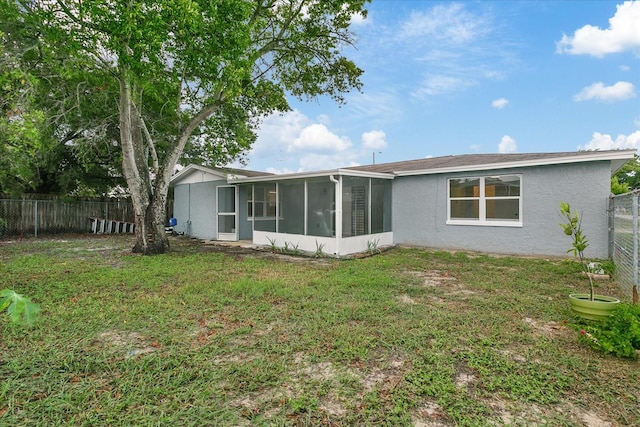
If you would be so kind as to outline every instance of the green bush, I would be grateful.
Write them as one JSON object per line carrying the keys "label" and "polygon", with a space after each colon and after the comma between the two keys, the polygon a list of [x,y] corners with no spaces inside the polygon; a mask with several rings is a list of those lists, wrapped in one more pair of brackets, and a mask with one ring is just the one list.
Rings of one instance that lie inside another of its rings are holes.
{"label": "green bush", "polygon": [[636,359],[639,356],[636,350],[640,350],[640,306],[628,304],[620,304],[606,321],[599,324],[587,327],[581,331],[584,341],[594,348],[607,353],[612,353],[619,357],[630,358]]}

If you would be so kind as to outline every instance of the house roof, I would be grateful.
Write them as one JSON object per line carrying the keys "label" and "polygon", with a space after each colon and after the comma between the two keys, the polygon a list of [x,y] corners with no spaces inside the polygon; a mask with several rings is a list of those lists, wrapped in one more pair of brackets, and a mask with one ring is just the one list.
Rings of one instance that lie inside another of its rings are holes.
{"label": "house roof", "polygon": [[243,178],[261,176],[268,176],[273,174],[265,172],[261,172],[242,169],[224,167],[218,168],[210,168],[193,164],[191,164],[172,176],[171,180],[171,184],[174,185],[181,181],[194,182],[198,182],[209,181],[217,179],[225,180],[233,178]]}
{"label": "house roof", "polygon": [[546,153],[472,154],[427,158],[407,161],[352,167],[348,169],[366,172],[391,173],[397,176],[431,174],[495,169],[575,163],[594,161],[611,161],[611,171],[612,175],[629,160],[633,158],[636,150],[583,151]]}
{"label": "house roof", "polygon": [[241,183],[308,178],[333,175],[341,175],[371,177],[390,179],[396,176],[402,176],[490,170],[599,161],[611,161],[611,176],[629,160],[633,158],[636,153],[635,149],[624,150],[585,151],[540,153],[474,154],[454,155],[413,160],[351,167],[330,170],[284,174],[274,174],[240,169],[226,168],[212,169],[194,165],[190,165],[172,178],[172,183],[182,180],[191,173],[198,171],[211,174],[222,179],[226,179],[230,182]]}

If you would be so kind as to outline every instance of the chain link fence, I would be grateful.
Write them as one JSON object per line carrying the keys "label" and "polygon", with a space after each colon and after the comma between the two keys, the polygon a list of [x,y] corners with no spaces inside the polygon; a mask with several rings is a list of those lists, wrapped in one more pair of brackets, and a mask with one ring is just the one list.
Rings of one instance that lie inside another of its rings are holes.
{"label": "chain link fence", "polygon": [[134,215],[132,204],[129,200],[121,199],[92,200],[36,199],[29,199],[24,197],[20,199],[0,198],[0,238],[13,236],[30,237],[37,237],[41,235],[68,233],[105,232],[104,226],[100,229],[96,227],[99,219],[110,221],[125,222],[133,223]]}
{"label": "chain link fence", "polygon": [[639,210],[638,206],[640,191],[635,191],[623,195],[611,196],[609,206],[610,217],[609,226],[609,254],[616,266],[615,274],[616,279],[624,293],[632,297],[637,295],[639,272],[639,262],[638,258],[639,244]]}

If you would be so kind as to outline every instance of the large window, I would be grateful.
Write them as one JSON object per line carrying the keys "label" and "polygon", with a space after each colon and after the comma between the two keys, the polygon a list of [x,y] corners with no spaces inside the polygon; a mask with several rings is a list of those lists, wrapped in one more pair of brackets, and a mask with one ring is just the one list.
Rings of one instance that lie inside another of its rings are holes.
{"label": "large window", "polygon": [[249,221],[253,221],[253,230],[323,237],[336,237],[338,228],[342,228],[341,237],[354,237],[391,231],[391,181],[386,179],[346,176],[340,178],[342,184],[341,205],[337,207],[336,180],[329,176],[282,180],[278,182],[258,183],[247,186],[247,216]]}
{"label": "large window", "polygon": [[326,177],[324,178],[315,178],[307,180],[308,196],[307,223],[307,234],[312,236],[335,237],[335,184]]}
{"label": "large window", "polygon": [[276,213],[276,189],[275,184],[270,184],[266,185],[256,185],[248,188],[248,216],[250,220],[253,216],[258,219],[267,218],[271,218],[275,219]]}
{"label": "large window", "polygon": [[343,180],[342,209],[342,219],[343,237],[350,237],[391,231],[391,181],[382,179],[344,176]]}
{"label": "large window", "polygon": [[448,188],[449,203],[448,210],[448,224],[497,225],[517,226],[522,225],[521,175],[500,175],[492,176],[448,179]]}
{"label": "large window", "polygon": [[276,232],[276,202],[277,200],[276,185],[270,183],[268,184],[257,184],[253,186],[248,195],[248,204],[247,208],[249,220],[254,220],[254,226],[255,230]]}
{"label": "large window", "polygon": [[296,180],[292,181],[284,181],[278,185],[279,210],[278,217],[278,233],[300,234],[304,234],[304,225],[305,185],[303,180]]}
{"label": "large window", "polygon": [[345,176],[342,180],[343,184],[342,201],[342,225],[343,237],[349,237],[370,234],[369,225],[370,200],[369,195],[370,179],[366,178]]}

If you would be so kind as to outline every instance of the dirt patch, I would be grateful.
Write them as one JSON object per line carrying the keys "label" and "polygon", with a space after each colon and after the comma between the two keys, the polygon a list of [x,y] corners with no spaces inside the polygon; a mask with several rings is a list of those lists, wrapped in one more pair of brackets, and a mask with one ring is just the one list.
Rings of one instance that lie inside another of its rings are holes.
{"label": "dirt patch", "polygon": [[404,294],[397,297],[400,302],[404,304],[410,305],[414,305],[417,304],[416,301],[412,298],[405,294]]}
{"label": "dirt patch", "polygon": [[95,347],[105,347],[113,349],[120,353],[126,358],[130,358],[152,353],[158,350],[162,346],[154,341],[150,341],[147,337],[137,332],[131,332],[114,330],[110,330],[99,334],[91,344]]}
{"label": "dirt patch", "polygon": [[[361,400],[366,393],[377,390],[382,394],[388,394],[397,386],[404,376],[407,368],[404,358],[398,355],[382,357],[366,367],[338,365],[329,361],[311,362],[304,353],[297,353],[294,357],[287,375],[282,377],[287,379],[275,387],[265,389],[230,400],[232,406],[241,407],[244,413],[253,415],[260,414],[267,419],[271,418],[283,410],[288,401],[297,397],[313,395],[317,396],[317,409],[327,415],[333,417],[341,417],[347,414],[354,401]],[[339,384],[344,381],[357,383],[361,384],[361,390],[357,397],[341,395],[335,392],[340,389]],[[234,363],[232,359],[226,359],[224,363]]]}
{"label": "dirt patch", "polygon": [[427,401],[418,407],[416,411],[416,414],[413,419],[413,427],[448,427],[454,424],[452,424],[447,422],[445,413],[441,407],[441,406],[434,402]]}
{"label": "dirt patch", "polygon": [[535,335],[542,336],[552,337],[556,336],[565,335],[567,331],[567,327],[560,323],[552,321],[543,321],[526,317],[522,320],[531,327]]}
{"label": "dirt patch", "polygon": [[[464,284],[460,282],[454,277],[450,276],[449,273],[436,270],[426,270],[424,271],[406,271],[405,273],[422,281],[421,286],[425,288],[431,288],[443,291],[445,295],[470,295],[475,294],[475,292],[465,288]],[[439,298],[436,302],[443,302]]]}
{"label": "dirt patch", "polygon": [[501,422],[505,425],[548,425],[551,417],[557,417],[568,418],[572,423],[586,427],[613,427],[612,423],[602,418],[593,412],[582,409],[569,402],[563,402],[550,409],[542,407],[534,403],[530,403],[525,406],[498,399],[494,399],[487,402],[488,406],[497,414]]}

